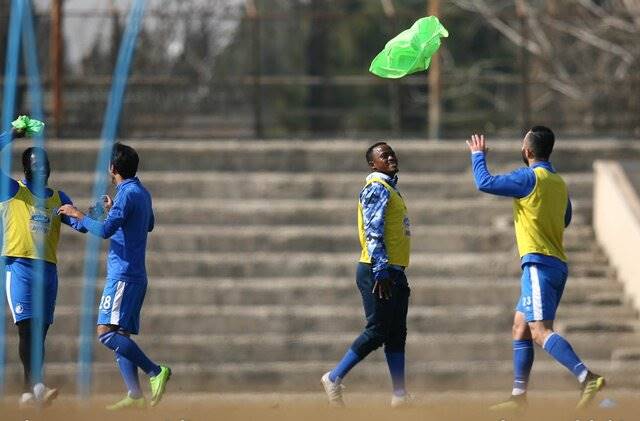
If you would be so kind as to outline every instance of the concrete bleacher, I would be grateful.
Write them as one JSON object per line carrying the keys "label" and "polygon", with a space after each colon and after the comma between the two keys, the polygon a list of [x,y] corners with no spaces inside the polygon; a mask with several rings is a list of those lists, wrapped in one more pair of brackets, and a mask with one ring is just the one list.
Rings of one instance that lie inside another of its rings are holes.
{"label": "concrete bleacher", "polygon": [[[356,196],[368,171],[364,158],[367,141],[181,141],[171,142],[133,141],[142,158],[140,177],[153,194],[157,226],[149,239],[148,268],[150,277],[139,342],[151,357],[175,369],[169,391],[192,392],[321,392],[318,378],[340,358],[364,324],[359,294],[354,284],[354,271],[359,251],[356,229]],[[417,391],[470,390],[508,390],[511,383],[511,318],[519,287],[519,268],[514,242],[510,200],[481,194],[474,189],[465,142],[391,141],[400,158],[400,188],[407,201],[412,225],[413,255],[408,275],[412,290],[409,315],[408,386]],[[639,388],[640,366],[632,358],[640,347],[640,319],[595,240],[592,227],[592,163],[597,158],[640,157],[640,148],[630,141],[559,142],[552,160],[568,182],[574,206],[574,220],[565,237],[572,271],[556,324],[591,368],[608,376],[611,388]],[[73,389],[85,237],[64,229],[59,263],[60,283],[56,321],[47,342],[47,382]],[[94,141],[50,141],[53,172],[51,184],[66,191],[82,209],[88,207],[98,143]],[[390,387],[382,352],[370,356],[371,363],[358,366],[346,380],[349,390],[384,391]],[[531,387],[570,391],[577,386],[569,373],[537,349]],[[117,392],[123,390],[111,353],[95,345],[94,391]],[[519,141],[492,141],[489,160],[492,171],[509,169],[519,164]],[[10,391],[19,390],[21,370],[16,353],[16,338],[9,323],[7,375]]]}

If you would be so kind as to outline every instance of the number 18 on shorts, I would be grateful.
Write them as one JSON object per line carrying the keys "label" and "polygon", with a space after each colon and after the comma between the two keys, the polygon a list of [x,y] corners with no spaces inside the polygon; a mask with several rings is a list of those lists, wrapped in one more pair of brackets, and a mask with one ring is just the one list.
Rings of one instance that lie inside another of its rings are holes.
{"label": "number 18 on shorts", "polygon": [[143,303],[146,292],[146,282],[142,283],[121,281],[112,281],[108,280],[105,286],[99,304],[97,325],[116,325],[128,333],[137,334],[139,330],[140,311]]}

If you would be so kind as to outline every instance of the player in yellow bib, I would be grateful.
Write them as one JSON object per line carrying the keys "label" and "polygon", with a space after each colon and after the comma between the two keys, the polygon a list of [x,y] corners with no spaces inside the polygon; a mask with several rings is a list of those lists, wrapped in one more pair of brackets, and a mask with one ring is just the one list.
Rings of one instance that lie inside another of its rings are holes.
{"label": "player in yellow bib", "polygon": [[411,402],[405,388],[405,346],[407,331],[407,315],[410,290],[404,271],[409,264],[410,254],[410,226],[405,202],[397,187],[398,158],[392,148],[384,142],[373,144],[366,152],[366,159],[372,171],[366,178],[365,185],[359,195],[358,212],[358,225],[361,253],[356,273],[356,284],[361,294],[367,323],[363,332],[355,341],[335,368],[323,376],[321,380],[330,404],[343,407],[342,381],[348,372],[371,352],[383,345],[393,386],[392,407],[405,406]]}
{"label": "player in yellow bib", "polygon": [[[36,260],[44,260],[43,289],[44,294],[43,311],[43,347],[47,332],[53,320],[58,285],[57,268],[57,246],[59,241],[61,222],[68,225],[79,231],[86,231],[75,218],[57,215],[57,209],[64,204],[72,204],[71,199],[63,192],[46,187],[50,173],[49,157],[43,148],[29,147],[22,153],[22,162],[25,178],[18,182],[0,171],[1,182],[8,186],[8,190],[4,196],[0,198],[0,217],[3,237],[2,254],[7,301],[18,330],[19,340],[19,354],[24,370],[24,387],[20,401],[21,405],[40,404],[49,404],[57,395],[57,390],[48,388],[41,384],[34,384],[41,376],[32,375],[31,335],[32,329],[31,322],[34,312],[32,297],[32,284],[35,278]],[[21,137],[25,134],[15,129],[11,132],[0,135],[0,149],[11,143],[14,137]],[[44,197],[36,198],[35,180],[44,180],[45,187],[38,189],[44,193]],[[40,238],[43,243],[43,250],[37,250],[36,243]],[[43,367],[41,362],[35,366]]]}
{"label": "player in yellow bib", "polygon": [[553,330],[556,311],[561,299],[568,274],[567,258],[563,244],[564,229],[571,221],[571,204],[565,182],[549,161],[555,141],[555,136],[549,128],[535,125],[523,138],[521,153],[526,166],[507,174],[491,175],[487,169],[486,160],[487,149],[484,136],[473,135],[467,143],[471,152],[474,178],[479,191],[513,198],[513,213],[516,237],[522,268],[521,295],[515,310],[513,334],[514,383],[511,396],[507,401],[493,406],[492,410],[523,410],[526,406],[526,396],[528,381],[534,358],[533,343],[541,347],[553,358],[573,373],[581,384],[582,392],[578,405],[579,409],[586,407],[605,384],[604,378],[591,372],[576,354],[567,340]]}

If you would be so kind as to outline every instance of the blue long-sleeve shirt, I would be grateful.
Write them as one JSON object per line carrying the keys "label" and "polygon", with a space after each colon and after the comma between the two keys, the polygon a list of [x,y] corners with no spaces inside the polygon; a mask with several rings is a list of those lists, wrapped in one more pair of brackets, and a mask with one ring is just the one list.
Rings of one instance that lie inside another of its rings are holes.
{"label": "blue long-sleeve shirt", "polygon": [[[364,187],[360,193],[359,198],[363,212],[363,221],[366,239],[367,249],[369,255],[371,259],[372,268],[375,281],[387,275],[386,274],[389,268],[388,256],[384,241],[384,226],[386,209],[390,199],[390,192],[381,184],[376,181]],[[391,177],[383,173],[377,172],[373,172],[367,176],[367,182],[373,178],[380,178],[394,188],[397,188],[397,176]]]}
{"label": "blue long-sleeve shirt", "polygon": [[[533,170],[538,167],[542,167],[553,173],[556,172],[550,162],[546,161],[536,162],[530,167],[522,167],[506,174],[492,175],[487,168],[485,153],[481,152],[474,152],[471,156],[473,173],[476,185],[479,190],[488,193],[501,196],[517,198],[522,198],[527,196],[534,190],[536,183],[536,177]],[[566,263],[556,257],[543,255],[536,253],[531,253],[522,257],[521,264],[534,263],[545,265],[558,268],[567,272],[567,267]],[[565,227],[569,226],[572,218],[572,205],[570,199],[568,199],[565,214]]]}
{"label": "blue long-sleeve shirt", "polygon": [[145,263],[147,235],[154,228],[154,218],[151,195],[138,179],[134,177],[125,180],[117,186],[112,208],[108,212],[106,219],[102,222],[86,216],[81,220],[82,225],[91,233],[104,239],[111,238],[107,261],[107,279],[112,280],[143,283],[147,281],[146,267]]}

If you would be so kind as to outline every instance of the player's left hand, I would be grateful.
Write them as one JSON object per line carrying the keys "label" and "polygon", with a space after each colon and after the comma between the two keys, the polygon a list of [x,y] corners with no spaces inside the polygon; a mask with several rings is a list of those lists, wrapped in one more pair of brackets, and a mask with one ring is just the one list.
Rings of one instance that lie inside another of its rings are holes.
{"label": "player's left hand", "polygon": [[113,199],[108,195],[106,194],[102,196],[103,206],[106,212],[109,212],[113,205]]}
{"label": "player's left hand", "polygon": [[384,269],[374,274],[374,278],[375,282],[372,292],[375,296],[376,294],[379,299],[388,299],[391,297],[391,293],[393,282],[391,271],[388,269]]}
{"label": "player's left hand", "polygon": [[471,153],[477,152],[481,152],[485,154],[490,150],[487,148],[484,135],[473,134],[470,139],[466,141],[467,144]]}
{"label": "player's left hand", "polygon": [[61,215],[65,215],[78,219],[82,219],[85,215],[73,205],[66,204],[61,206],[58,210],[58,214]]}

